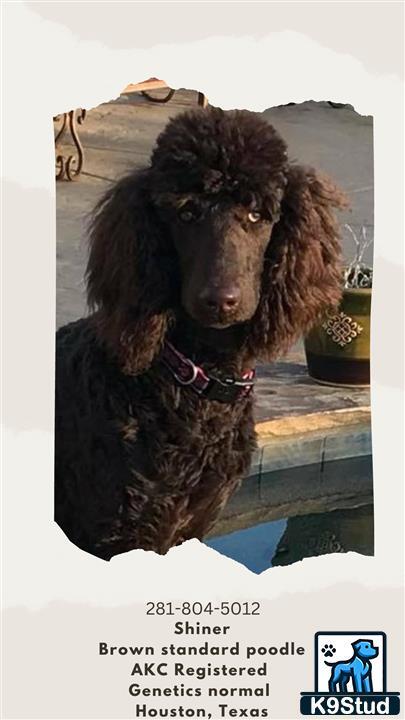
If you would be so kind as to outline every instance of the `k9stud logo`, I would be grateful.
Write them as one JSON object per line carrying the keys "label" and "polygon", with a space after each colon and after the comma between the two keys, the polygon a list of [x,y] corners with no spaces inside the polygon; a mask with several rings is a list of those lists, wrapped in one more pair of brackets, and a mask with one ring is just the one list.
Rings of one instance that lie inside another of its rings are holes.
{"label": "k9stud logo", "polygon": [[387,642],[385,633],[376,631],[340,632],[318,632],[315,636],[315,692],[301,692],[301,714],[309,715],[397,715],[399,711],[399,693],[387,692],[386,668],[387,664],[386,651]]}

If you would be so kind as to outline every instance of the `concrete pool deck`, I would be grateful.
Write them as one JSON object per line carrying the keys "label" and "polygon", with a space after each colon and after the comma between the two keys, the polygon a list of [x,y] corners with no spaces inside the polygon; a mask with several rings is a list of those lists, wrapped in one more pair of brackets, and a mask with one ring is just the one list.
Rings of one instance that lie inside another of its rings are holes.
{"label": "concrete pool deck", "polygon": [[[256,416],[259,444],[250,475],[229,504],[214,534],[219,534],[267,519],[370,503],[372,499],[370,399],[368,388],[353,389],[328,387],[317,384],[308,377],[303,347],[300,342],[281,361],[259,367],[256,394]],[[99,198],[115,180],[130,170],[147,164],[155,139],[171,116],[197,105],[197,92],[180,90],[168,104],[160,105],[151,103],[137,94],[106,103],[88,112],[86,120],[79,130],[85,153],[84,169],[77,182],[58,181],[56,197],[57,231],[57,327],[86,314],[83,277],[86,261],[86,227],[88,215]],[[307,103],[270,109],[264,114],[287,140],[293,159],[319,168],[330,174],[348,193],[353,208],[340,214],[341,223],[349,222],[357,233],[363,224],[373,233],[373,143],[372,118],[359,116],[351,107],[333,108],[327,103]],[[343,247],[346,258],[351,259],[354,250],[351,238],[344,236]],[[370,251],[367,260],[373,260]]]}

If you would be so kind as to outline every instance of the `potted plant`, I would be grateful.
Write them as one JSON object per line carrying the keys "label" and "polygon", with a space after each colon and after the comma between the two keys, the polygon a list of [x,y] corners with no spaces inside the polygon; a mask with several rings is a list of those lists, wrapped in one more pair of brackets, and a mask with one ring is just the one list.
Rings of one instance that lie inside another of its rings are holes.
{"label": "potted plant", "polygon": [[370,384],[370,323],[372,280],[372,268],[363,263],[364,252],[373,241],[367,237],[366,228],[362,227],[359,239],[350,226],[346,224],[345,228],[351,233],[356,245],[356,257],[344,271],[343,281],[344,285],[342,299],[338,309],[331,311],[310,331],[305,339],[305,348],[309,375],[319,383],[348,386],[366,386]]}

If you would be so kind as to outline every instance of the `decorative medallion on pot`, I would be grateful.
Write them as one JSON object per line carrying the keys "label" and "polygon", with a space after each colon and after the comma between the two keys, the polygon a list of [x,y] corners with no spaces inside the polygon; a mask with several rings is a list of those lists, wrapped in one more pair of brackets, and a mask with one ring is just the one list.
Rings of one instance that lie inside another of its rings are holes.
{"label": "decorative medallion on pot", "polygon": [[363,327],[351,317],[342,312],[330,315],[329,315],[323,323],[322,326],[328,335],[331,336],[332,341],[343,347],[354,340],[363,331]]}

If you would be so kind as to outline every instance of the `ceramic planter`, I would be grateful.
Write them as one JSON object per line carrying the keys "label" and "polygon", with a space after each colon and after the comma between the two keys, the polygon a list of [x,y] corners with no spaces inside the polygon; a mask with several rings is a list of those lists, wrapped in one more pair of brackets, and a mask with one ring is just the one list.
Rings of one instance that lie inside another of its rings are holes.
{"label": "ceramic planter", "polygon": [[370,382],[370,329],[371,289],[345,289],[339,309],[335,312],[330,313],[316,326],[309,333],[305,340],[305,346],[309,375],[318,382],[332,385],[355,386],[367,386]]}

